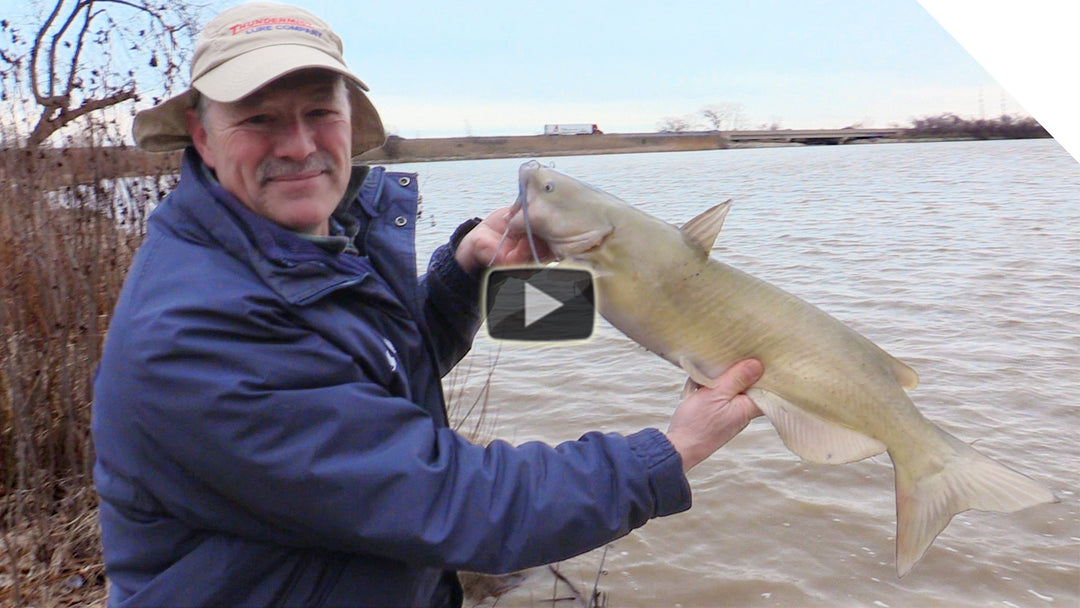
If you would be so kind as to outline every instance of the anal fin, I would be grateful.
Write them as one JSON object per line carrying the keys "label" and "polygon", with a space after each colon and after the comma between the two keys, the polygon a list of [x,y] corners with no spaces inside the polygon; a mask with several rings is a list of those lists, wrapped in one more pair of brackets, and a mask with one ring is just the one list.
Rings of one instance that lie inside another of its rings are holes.
{"label": "anal fin", "polygon": [[774,393],[756,388],[751,388],[746,392],[771,421],[785,444],[791,451],[810,462],[830,464],[840,464],[858,461],[885,451],[887,447],[884,443],[806,412]]}

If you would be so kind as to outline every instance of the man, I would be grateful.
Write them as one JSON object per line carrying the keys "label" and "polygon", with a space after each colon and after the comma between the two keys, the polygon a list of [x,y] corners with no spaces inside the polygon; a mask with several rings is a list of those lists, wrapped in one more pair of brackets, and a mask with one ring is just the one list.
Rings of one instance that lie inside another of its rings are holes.
{"label": "man", "polygon": [[[502,572],[558,561],[603,545],[651,519],[690,508],[690,492],[684,473],[740,431],[758,411],[742,392],[758,378],[762,367],[755,361],[740,363],[720,377],[716,389],[699,389],[678,406],[666,434],[651,428],[629,436],[593,433],[555,447],[538,444],[473,446],[448,429],[439,379],[464,355],[479,325],[478,280],[507,224],[507,209],[462,225],[417,280],[412,239],[418,193],[415,176],[351,165],[351,157],[382,143],[385,134],[363,84],[344,64],[340,39],[317,16],[290,6],[258,3],[228,9],[206,26],[193,57],[191,90],[138,115],[133,131],[140,146],[153,151],[186,148],[179,186],[154,212],[116,309],[95,385],[93,427],[103,544],[113,606],[453,606],[462,603],[455,569]],[[511,234],[494,263],[525,262],[529,249],[521,235]]]}

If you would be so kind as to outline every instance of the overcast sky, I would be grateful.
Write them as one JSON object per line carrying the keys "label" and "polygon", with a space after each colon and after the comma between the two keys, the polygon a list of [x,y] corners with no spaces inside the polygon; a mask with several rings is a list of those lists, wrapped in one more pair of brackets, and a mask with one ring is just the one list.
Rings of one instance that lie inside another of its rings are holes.
{"label": "overcast sky", "polygon": [[[1080,18],[1080,4],[1074,0],[891,0],[455,0],[398,0],[291,0],[325,18],[345,40],[346,61],[366,83],[389,131],[404,137],[539,134],[546,123],[596,123],[606,132],[653,132],[669,117],[699,118],[702,107],[717,104],[740,108],[740,127],[837,128],[858,124],[871,127],[908,126],[913,118],[950,112],[968,118],[994,118],[1003,113],[1035,115],[1063,144],[1064,124],[1052,120],[1054,111],[1072,114],[1077,101],[1074,76],[1080,47],[1073,41]],[[0,16],[26,13],[26,0],[0,0]],[[207,18],[238,1],[225,0],[208,9]]]}
{"label": "overcast sky", "polygon": [[546,122],[596,123],[607,132],[653,132],[666,117],[693,115],[709,104],[739,104],[745,128],[776,124],[788,128],[844,127],[858,122],[870,127],[909,123],[911,118],[946,112],[977,118],[1024,111],[916,0],[674,0],[632,2],[600,0],[397,2],[387,11],[387,3],[366,1],[332,6],[316,0],[297,1],[325,18],[344,36],[349,65],[365,79],[390,131],[406,137],[539,133]]}

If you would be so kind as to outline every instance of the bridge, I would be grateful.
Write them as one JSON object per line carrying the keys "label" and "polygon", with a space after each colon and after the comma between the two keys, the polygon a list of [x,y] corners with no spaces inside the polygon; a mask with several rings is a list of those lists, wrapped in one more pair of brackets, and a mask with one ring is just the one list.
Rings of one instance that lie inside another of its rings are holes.
{"label": "bridge", "polygon": [[732,143],[763,142],[829,145],[845,144],[857,140],[866,140],[896,138],[900,137],[905,130],[900,128],[873,129],[855,128],[836,129],[793,130],[789,129],[721,131],[720,133]]}

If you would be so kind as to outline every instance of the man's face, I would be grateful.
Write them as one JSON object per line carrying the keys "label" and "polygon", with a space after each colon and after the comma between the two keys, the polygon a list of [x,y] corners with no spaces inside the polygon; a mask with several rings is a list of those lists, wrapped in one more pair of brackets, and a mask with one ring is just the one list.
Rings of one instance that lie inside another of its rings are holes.
{"label": "man's face", "polygon": [[187,123],[194,143],[204,162],[214,170],[221,185],[256,213],[292,230],[310,234],[327,235],[328,219],[343,197],[350,178],[351,166],[351,119],[349,102],[343,80],[334,73],[321,70],[306,70],[282,77],[237,102],[224,103],[205,100],[201,120],[196,110],[188,110]]}

